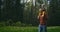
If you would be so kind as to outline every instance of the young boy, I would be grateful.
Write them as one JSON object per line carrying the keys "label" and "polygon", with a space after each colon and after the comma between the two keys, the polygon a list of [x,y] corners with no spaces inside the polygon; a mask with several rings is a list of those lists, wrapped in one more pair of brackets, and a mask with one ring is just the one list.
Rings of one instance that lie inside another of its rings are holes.
{"label": "young boy", "polygon": [[46,21],[48,17],[47,16],[46,10],[45,9],[41,9],[38,16],[39,22],[40,20],[39,28],[38,32],[43,32],[41,31],[47,32],[46,25]]}

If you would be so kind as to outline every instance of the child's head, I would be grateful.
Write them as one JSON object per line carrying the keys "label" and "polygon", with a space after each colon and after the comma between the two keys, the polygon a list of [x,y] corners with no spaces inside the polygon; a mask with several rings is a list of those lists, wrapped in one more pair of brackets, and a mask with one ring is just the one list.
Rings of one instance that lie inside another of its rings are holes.
{"label": "child's head", "polygon": [[41,9],[40,12],[47,11],[45,9]]}
{"label": "child's head", "polygon": [[47,12],[46,11],[45,9],[41,9],[40,13],[42,16],[43,12]]}

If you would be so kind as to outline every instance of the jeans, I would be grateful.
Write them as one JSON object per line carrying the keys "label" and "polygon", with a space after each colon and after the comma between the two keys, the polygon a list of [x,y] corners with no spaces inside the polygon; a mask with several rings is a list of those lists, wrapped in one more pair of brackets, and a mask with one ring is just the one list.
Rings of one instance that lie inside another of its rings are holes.
{"label": "jeans", "polygon": [[47,32],[47,30],[46,25],[39,25],[38,30],[38,32],[43,32],[41,31],[46,32]]}

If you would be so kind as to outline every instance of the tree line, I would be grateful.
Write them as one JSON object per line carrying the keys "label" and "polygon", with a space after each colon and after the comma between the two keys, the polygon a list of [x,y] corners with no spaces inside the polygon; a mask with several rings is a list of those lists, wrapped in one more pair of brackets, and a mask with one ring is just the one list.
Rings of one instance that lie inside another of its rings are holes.
{"label": "tree line", "polygon": [[[21,21],[21,23],[25,23],[22,25],[29,24],[29,25],[35,26],[35,25],[38,25],[39,24],[39,20],[37,19],[37,16],[39,11],[38,11],[40,7],[40,4],[42,4],[42,1],[41,0],[40,1],[39,0],[35,0],[35,3],[33,3],[33,0],[30,1],[30,2],[28,2],[23,0],[4,0],[2,1],[2,0],[0,0],[0,22],[3,22],[4,23],[5,22],[6,25],[6,23],[10,25],[15,25],[16,23],[19,23],[19,24],[16,25],[19,25]],[[60,19],[60,11],[59,11],[60,9],[59,8],[60,8],[59,4],[60,5],[59,2],[60,0],[58,1],[58,0],[52,0],[50,1],[49,9],[47,11],[48,12],[48,16],[50,17],[48,18],[47,25],[60,25],[60,22],[59,22],[60,20],[59,19]],[[23,1],[22,3],[21,1]],[[34,5],[35,4],[35,5]],[[15,23],[15,24],[14,23]]]}

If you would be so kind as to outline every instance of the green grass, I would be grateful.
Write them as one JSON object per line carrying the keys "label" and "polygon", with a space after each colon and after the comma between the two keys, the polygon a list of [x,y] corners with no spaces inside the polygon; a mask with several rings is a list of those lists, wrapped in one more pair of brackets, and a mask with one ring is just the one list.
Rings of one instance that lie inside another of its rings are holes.
{"label": "green grass", "polygon": [[[15,27],[9,26],[11,27],[7,26],[9,27],[0,27],[0,32],[38,32],[38,27]],[[47,27],[48,32],[59,32],[60,31],[60,27]]]}

